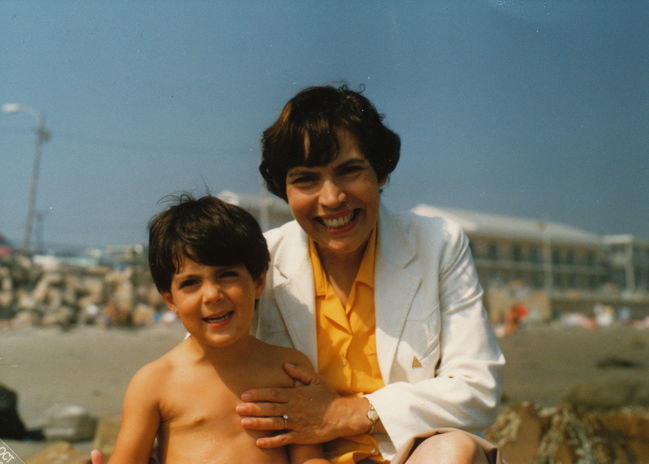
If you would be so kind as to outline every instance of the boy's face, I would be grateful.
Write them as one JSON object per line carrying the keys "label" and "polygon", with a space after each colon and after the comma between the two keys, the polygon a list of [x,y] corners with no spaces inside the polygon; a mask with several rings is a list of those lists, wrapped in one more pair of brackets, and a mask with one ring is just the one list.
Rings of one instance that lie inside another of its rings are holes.
{"label": "boy's face", "polygon": [[261,296],[264,288],[264,274],[256,282],[244,265],[224,266],[209,266],[198,263],[183,255],[178,271],[172,277],[171,292],[162,292],[162,296],[167,304],[178,316],[186,329],[198,341],[208,346],[219,347],[230,346],[248,334],[255,307],[255,300]]}

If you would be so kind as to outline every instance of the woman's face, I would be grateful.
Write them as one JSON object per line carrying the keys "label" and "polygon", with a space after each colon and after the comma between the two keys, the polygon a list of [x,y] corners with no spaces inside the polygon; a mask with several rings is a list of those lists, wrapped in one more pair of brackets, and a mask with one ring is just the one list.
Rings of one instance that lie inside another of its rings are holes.
{"label": "woman's face", "polygon": [[321,252],[344,255],[358,253],[362,253],[372,231],[377,223],[380,200],[379,188],[385,184],[385,179],[379,181],[374,170],[359,148],[355,138],[347,130],[339,130],[337,134],[340,150],[338,156],[326,165],[313,167],[299,166],[289,169],[286,179],[286,191],[288,203],[294,217],[309,237],[315,241]]}

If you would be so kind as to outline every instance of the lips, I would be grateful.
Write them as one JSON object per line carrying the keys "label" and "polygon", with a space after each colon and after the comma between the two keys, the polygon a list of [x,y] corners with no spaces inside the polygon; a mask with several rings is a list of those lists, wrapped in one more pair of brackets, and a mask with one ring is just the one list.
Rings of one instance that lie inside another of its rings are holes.
{"label": "lips", "polygon": [[354,223],[354,221],[357,217],[361,209],[356,209],[343,215],[333,216],[332,215],[326,216],[320,216],[315,219],[327,228],[333,231],[340,231],[344,230]]}
{"label": "lips", "polygon": [[226,324],[234,315],[234,311],[228,311],[228,312],[217,314],[215,314],[202,318],[203,321],[212,326],[221,326]]}

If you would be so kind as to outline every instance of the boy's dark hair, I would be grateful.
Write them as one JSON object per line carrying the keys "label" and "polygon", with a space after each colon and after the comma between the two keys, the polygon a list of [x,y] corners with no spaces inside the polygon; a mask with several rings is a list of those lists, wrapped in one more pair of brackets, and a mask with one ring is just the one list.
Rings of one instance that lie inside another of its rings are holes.
{"label": "boy's dark hair", "polygon": [[226,266],[243,264],[255,281],[268,269],[269,255],[265,239],[259,225],[252,215],[241,208],[210,195],[195,199],[188,193],[172,197],[172,205],[152,218],[149,224],[149,246],[148,257],[151,275],[159,292],[170,292],[173,275],[179,270],[179,265],[183,256],[207,266]]}
{"label": "boy's dark hair", "polygon": [[[336,131],[342,129],[349,131],[357,140],[360,150],[370,163],[376,174],[379,181],[385,180],[396,167],[400,156],[400,137],[382,123],[383,116],[378,113],[370,101],[359,93],[349,90],[345,85],[338,88],[328,86],[306,88],[293,97],[284,107],[277,120],[264,131],[262,139],[262,161],[258,169],[266,181],[268,191],[287,201],[285,181],[288,170],[296,166],[323,166],[337,157],[339,149]],[[308,153],[305,149],[305,137],[308,137]]]}

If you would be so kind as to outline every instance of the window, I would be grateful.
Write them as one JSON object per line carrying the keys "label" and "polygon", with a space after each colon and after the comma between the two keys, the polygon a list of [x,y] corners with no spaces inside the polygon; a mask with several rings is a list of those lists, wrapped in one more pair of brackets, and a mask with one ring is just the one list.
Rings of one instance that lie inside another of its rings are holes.
{"label": "window", "polygon": [[538,247],[531,247],[530,250],[529,258],[530,262],[535,263],[539,263],[540,261],[540,251]]}
{"label": "window", "polygon": [[492,242],[488,244],[487,253],[487,257],[490,259],[497,260],[498,258],[498,246],[496,243]]}
{"label": "window", "polygon": [[555,250],[552,250],[552,262],[553,264],[557,264],[561,263],[561,251],[557,249],[553,249]]}

